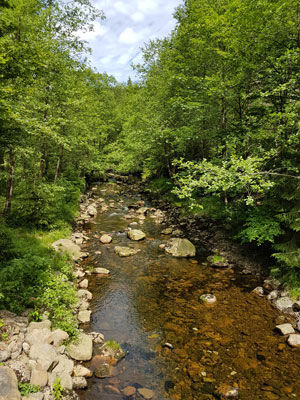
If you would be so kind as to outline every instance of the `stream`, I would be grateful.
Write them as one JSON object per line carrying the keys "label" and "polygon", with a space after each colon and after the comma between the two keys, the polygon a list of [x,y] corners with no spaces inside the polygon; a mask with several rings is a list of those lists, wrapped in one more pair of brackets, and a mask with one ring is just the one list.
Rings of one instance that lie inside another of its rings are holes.
{"label": "stream", "polygon": [[[120,343],[122,349],[127,352],[126,357],[118,363],[111,377],[103,379],[91,378],[87,390],[78,391],[81,400],[115,400],[128,398],[121,391],[126,387],[147,388],[154,392],[154,399],[192,400],[221,399],[233,387],[241,400],[253,400],[300,399],[300,381],[298,376],[300,364],[300,350],[289,347],[284,337],[275,332],[275,325],[289,320],[288,316],[281,317],[268,301],[251,291],[261,283],[254,275],[243,277],[232,268],[220,269],[211,268],[204,262],[207,255],[198,254],[194,259],[178,259],[166,254],[159,246],[171,237],[160,233],[167,226],[156,222],[150,212],[144,220],[137,217],[131,219],[125,218],[131,205],[136,205],[141,199],[140,195],[130,191],[126,186],[114,184],[103,184],[98,187],[97,196],[103,198],[109,209],[99,215],[86,229],[90,238],[86,248],[90,256],[84,263],[85,267],[90,266],[108,268],[111,272],[109,277],[91,275],[89,290],[93,293],[91,322],[86,328],[87,332],[95,331],[103,333],[106,340],[114,340]],[[146,233],[146,240],[137,242],[130,241],[125,231],[130,223],[135,221],[140,224],[137,228]],[[116,245],[140,249],[138,254],[128,257],[120,257],[113,252]],[[206,293],[213,293],[218,300],[214,305],[207,305],[200,302],[199,297]],[[104,233],[110,234],[114,240],[108,245],[100,243],[99,237]],[[129,399],[143,399],[137,392]]]}

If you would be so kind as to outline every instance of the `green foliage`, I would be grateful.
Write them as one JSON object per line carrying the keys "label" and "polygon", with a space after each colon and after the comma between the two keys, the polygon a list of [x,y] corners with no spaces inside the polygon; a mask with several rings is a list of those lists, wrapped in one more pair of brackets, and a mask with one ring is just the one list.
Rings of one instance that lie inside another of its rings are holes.
{"label": "green foliage", "polygon": [[22,396],[29,397],[30,394],[32,393],[36,393],[42,390],[41,389],[38,385],[32,385],[29,383],[24,383],[18,382],[19,390]]}
{"label": "green foliage", "polygon": [[63,398],[63,387],[62,389],[60,378],[57,378],[55,382],[52,387],[52,393],[54,397],[55,400],[59,400]]}

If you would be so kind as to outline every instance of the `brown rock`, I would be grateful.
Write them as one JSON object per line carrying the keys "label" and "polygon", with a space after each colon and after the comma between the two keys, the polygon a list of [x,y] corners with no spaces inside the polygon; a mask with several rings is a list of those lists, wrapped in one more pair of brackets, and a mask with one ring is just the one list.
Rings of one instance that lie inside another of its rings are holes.
{"label": "brown rock", "polygon": [[114,394],[118,394],[118,395],[120,394],[120,390],[116,387],[112,385],[106,385],[104,388],[106,391]]}
{"label": "brown rock", "polygon": [[147,400],[151,400],[155,395],[155,394],[152,390],[145,388],[140,388],[139,387],[138,392],[143,398]]}
{"label": "brown rock", "polygon": [[129,386],[125,387],[122,391],[123,393],[126,397],[130,397],[133,396],[136,392],[136,388],[131,386]]}
{"label": "brown rock", "polygon": [[109,235],[105,234],[101,236],[100,241],[100,242],[104,244],[108,244],[112,242],[112,237]]}

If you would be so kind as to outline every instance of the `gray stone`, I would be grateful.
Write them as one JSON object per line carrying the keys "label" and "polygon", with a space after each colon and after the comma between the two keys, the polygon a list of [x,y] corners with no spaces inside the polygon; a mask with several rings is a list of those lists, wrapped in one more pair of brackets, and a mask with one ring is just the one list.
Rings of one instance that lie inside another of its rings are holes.
{"label": "gray stone", "polygon": [[108,244],[112,242],[112,237],[110,235],[106,234],[105,234],[101,236],[100,241],[100,242],[104,244]]}
{"label": "gray stone", "polygon": [[72,378],[73,384],[73,388],[76,389],[83,389],[87,387],[88,385],[86,379],[83,377],[74,377]]}
{"label": "gray stone", "polygon": [[140,388],[139,387],[138,392],[143,398],[147,400],[151,400],[155,395],[155,394],[152,390],[144,388]]}
{"label": "gray stone", "polygon": [[73,386],[73,384],[71,376],[74,366],[74,362],[64,355],[60,355],[58,359],[58,363],[57,365],[49,375],[48,383],[51,387],[55,382],[58,377],[59,377],[62,388],[68,390],[72,390]]}
{"label": "gray stone", "polygon": [[291,334],[288,339],[287,341],[288,343],[291,347],[295,347],[299,348],[300,346],[300,334]]}
{"label": "gray stone", "polygon": [[17,378],[14,371],[8,367],[0,366],[0,400],[20,400],[21,396],[18,389],[18,383]]}
{"label": "gray stone", "polygon": [[40,329],[51,329],[51,321],[47,319],[44,320],[40,322],[31,322],[28,327],[27,330],[27,334],[32,332],[33,330]]}
{"label": "gray stone", "polygon": [[90,305],[89,302],[82,300],[78,302],[78,307],[80,311],[83,311],[88,309]]}
{"label": "gray stone", "polygon": [[295,331],[292,325],[288,323],[284,323],[286,324],[281,324],[276,326],[276,330],[277,330],[283,335],[294,334],[295,332]]}
{"label": "gray stone", "polygon": [[278,310],[282,312],[287,311],[291,311],[294,303],[289,297],[281,297],[281,298],[276,299],[274,303]]}
{"label": "gray stone", "polygon": [[87,214],[92,217],[96,216],[97,214],[97,207],[96,209],[95,205],[90,205],[87,209]]}
{"label": "gray stone", "polygon": [[91,377],[93,375],[92,371],[82,365],[79,364],[74,367],[73,372],[74,377],[86,377],[84,378]]}
{"label": "gray stone", "polygon": [[30,361],[28,357],[24,354],[22,354],[22,355],[17,358],[19,359],[9,360],[6,364],[6,366],[12,369],[15,373],[17,377],[18,381],[24,383],[29,381],[30,379],[31,373],[31,369],[29,363]]}
{"label": "gray stone", "polygon": [[103,334],[99,332],[93,332],[89,333],[89,336],[91,336],[94,343],[96,344],[100,344],[104,343],[104,341],[105,339]]}
{"label": "gray stone", "polygon": [[71,240],[67,239],[60,239],[52,244],[52,247],[58,252],[66,253],[70,255],[74,261],[78,261],[81,257],[82,256],[81,252],[80,247],[72,242]]}
{"label": "gray stone", "polygon": [[92,293],[85,289],[79,289],[76,294],[78,298],[82,299],[80,300],[88,301],[92,299]]}
{"label": "gray stone", "polygon": [[44,393],[39,392],[37,393],[33,393],[31,394],[27,397],[22,397],[22,399],[27,400],[44,400]]}
{"label": "gray stone", "polygon": [[30,331],[26,334],[25,341],[31,345],[35,344],[36,343],[49,343],[49,339],[52,333],[51,332],[49,328],[43,328],[41,329],[35,329]]}
{"label": "gray stone", "polygon": [[116,246],[115,249],[115,253],[121,257],[126,257],[134,255],[138,253],[139,251],[139,250],[121,246]]}
{"label": "gray stone", "polygon": [[34,360],[35,360],[40,364],[41,368],[47,371],[51,367],[58,361],[58,355],[54,348],[54,347],[49,344],[41,343],[36,343],[32,345],[32,346],[29,353],[29,357]]}
{"label": "gray stone", "polygon": [[22,346],[24,353],[28,355],[30,350],[30,345],[26,342],[24,342]]}
{"label": "gray stone", "polygon": [[78,316],[78,321],[82,323],[89,323],[91,319],[91,311],[85,310],[83,311],[79,311]]}
{"label": "gray stone", "polygon": [[60,329],[56,329],[58,330],[53,331],[48,339],[48,343],[51,344],[52,344],[57,347],[61,346],[65,341],[69,339],[69,337],[68,333]]}
{"label": "gray stone", "polygon": [[262,297],[264,294],[264,289],[261,287],[256,287],[252,292]]}
{"label": "gray stone", "polygon": [[139,241],[144,239],[146,236],[144,232],[140,230],[136,229],[132,229],[128,231],[128,236],[131,240],[135,241]]}
{"label": "gray stone", "polygon": [[273,290],[267,295],[267,299],[271,301],[272,300],[274,300],[278,298],[278,292],[277,290]]}
{"label": "gray stone", "polygon": [[98,267],[99,268],[94,268],[94,271],[93,269],[92,273],[97,274],[109,275],[110,273],[111,272],[107,269]]}
{"label": "gray stone", "polygon": [[199,300],[204,303],[207,304],[214,304],[217,300],[217,298],[212,294],[204,294],[200,296]]}
{"label": "gray stone", "polygon": [[0,362],[4,362],[10,358],[11,354],[8,350],[1,350],[0,353]]}
{"label": "gray stone", "polygon": [[195,247],[189,240],[185,239],[176,238],[172,238],[167,244],[165,250],[168,254],[170,254],[175,257],[194,257],[196,254],[196,249]]}
{"label": "gray stone", "polygon": [[89,285],[89,283],[88,279],[84,279],[84,280],[80,282],[78,286],[79,286],[79,288],[83,289],[87,289]]}
{"label": "gray stone", "polygon": [[91,359],[92,357],[93,345],[92,338],[89,336],[85,334],[81,333],[75,342],[72,343],[68,346],[67,351],[70,357],[76,360],[81,361],[87,361]]}
{"label": "gray stone", "polygon": [[30,384],[33,385],[37,385],[41,387],[45,387],[47,385],[48,379],[48,372],[41,368],[36,368],[32,370],[32,372],[30,380]]}

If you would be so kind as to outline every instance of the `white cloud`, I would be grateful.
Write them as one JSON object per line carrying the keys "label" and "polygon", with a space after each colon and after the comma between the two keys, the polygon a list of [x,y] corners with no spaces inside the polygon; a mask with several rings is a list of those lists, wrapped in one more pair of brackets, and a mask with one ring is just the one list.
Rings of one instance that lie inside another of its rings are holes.
{"label": "white cloud", "polygon": [[100,59],[100,63],[106,65],[110,64],[110,61],[111,63],[113,57],[111,56],[105,56],[107,57],[103,57]]}
{"label": "white cloud", "polygon": [[118,2],[114,3],[114,8],[118,11],[124,14],[130,14],[131,10],[131,8],[130,4],[127,3],[129,2],[116,1]]}
{"label": "white cloud", "polygon": [[152,13],[158,10],[159,9],[159,5],[157,1],[158,0],[138,0],[137,5],[140,12],[148,14],[148,13]]}
{"label": "white cloud", "polygon": [[139,41],[139,35],[131,28],[125,28],[127,29],[123,30],[119,37],[119,42],[122,43],[127,44],[131,44],[135,43]]}
{"label": "white cloud", "polygon": [[123,65],[124,65],[128,63],[131,57],[131,56],[132,55],[127,53],[122,55],[118,58],[117,63]]}
{"label": "white cloud", "polygon": [[135,13],[131,15],[131,19],[135,22],[142,22],[145,18],[144,14],[141,12],[135,12]]}

